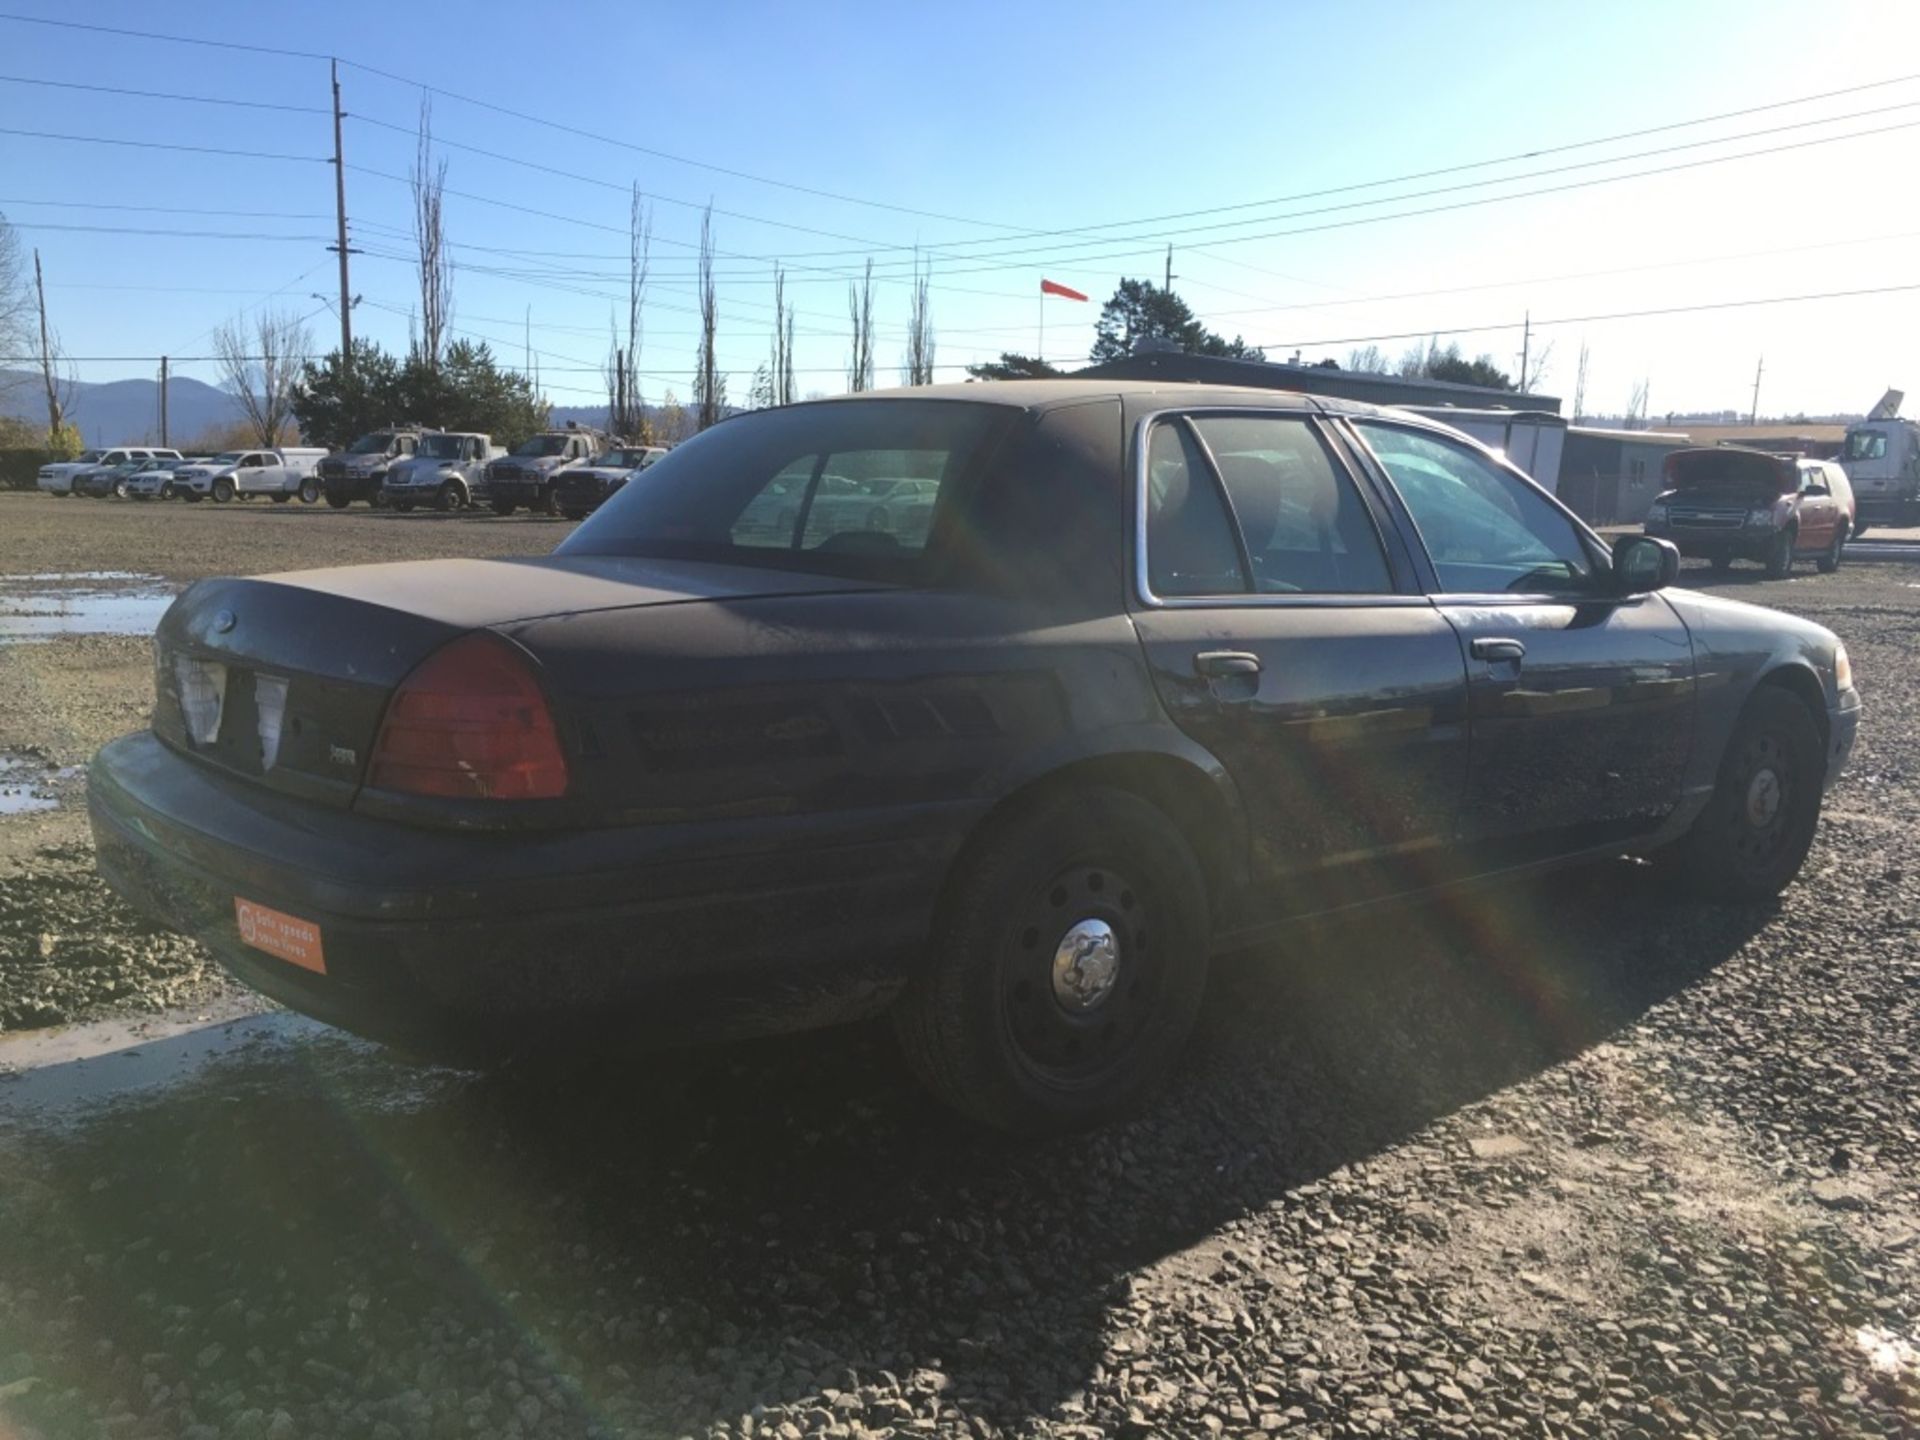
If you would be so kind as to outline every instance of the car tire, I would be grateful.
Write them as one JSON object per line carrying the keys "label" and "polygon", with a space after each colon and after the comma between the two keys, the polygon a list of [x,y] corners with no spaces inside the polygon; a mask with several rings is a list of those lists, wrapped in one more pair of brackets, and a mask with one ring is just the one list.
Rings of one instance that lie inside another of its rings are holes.
{"label": "car tire", "polygon": [[972,1118],[1009,1133],[1040,1134],[1080,1128],[1125,1112],[1167,1076],[1192,1028],[1204,989],[1211,941],[1207,887],[1193,851],[1163,811],[1124,791],[1098,789],[1059,794],[995,827],[964,857],[941,903],[926,962],[892,1010],[895,1030],[909,1066],[936,1095]]}
{"label": "car tire", "polygon": [[435,495],[434,507],[441,512],[449,512],[462,508],[462,495],[457,481],[449,480],[442,483]]}
{"label": "car tire", "polygon": [[321,494],[321,488],[316,480],[307,479],[302,481],[298,491],[298,497],[303,504],[310,505],[317,503]]}
{"label": "car tire", "polygon": [[399,513],[411,513],[415,506],[415,502],[408,500],[404,501],[395,500],[387,502],[390,508]]}
{"label": "car tire", "polygon": [[350,496],[332,491],[328,491],[325,495],[326,504],[331,508],[338,510],[343,510],[349,507],[351,500]]}
{"label": "car tire", "polygon": [[123,480],[115,482],[113,489],[113,494],[115,498],[123,500],[128,497],[127,483]]}
{"label": "car tire", "polygon": [[1766,577],[1770,579],[1783,579],[1790,576],[1793,566],[1797,536],[1795,531],[1787,530],[1779,533],[1770,544],[1764,561]]}
{"label": "car tire", "polygon": [[1709,803],[1673,852],[1675,878],[1685,891],[1701,898],[1751,904],[1775,897],[1799,874],[1817,827],[1825,777],[1825,755],[1819,729],[1805,702],[1780,686],[1762,685],[1749,700],[1730,736]]}
{"label": "car tire", "polygon": [[294,497],[284,493],[277,493],[271,496],[273,503],[278,504],[286,504]]}
{"label": "car tire", "polygon": [[214,481],[211,491],[212,499],[217,503],[225,504],[235,499],[236,489],[235,484],[231,478],[223,477]]}
{"label": "car tire", "polygon": [[514,513],[516,506],[515,502],[497,499],[490,502],[490,508],[495,515],[502,516],[508,516]]}
{"label": "car tire", "polygon": [[1715,574],[1722,574],[1728,572],[1731,568],[1733,556],[1725,554],[1716,554],[1709,558],[1710,567]]}
{"label": "car tire", "polygon": [[1842,554],[1847,538],[1847,527],[1844,520],[1836,523],[1832,542],[1828,550],[1821,555],[1817,563],[1818,571],[1823,574],[1834,574],[1841,564]]}
{"label": "car tire", "polygon": [[181,498],[188,503],[199,503],[204,497],[196,491],[189,489],[182,494]]}

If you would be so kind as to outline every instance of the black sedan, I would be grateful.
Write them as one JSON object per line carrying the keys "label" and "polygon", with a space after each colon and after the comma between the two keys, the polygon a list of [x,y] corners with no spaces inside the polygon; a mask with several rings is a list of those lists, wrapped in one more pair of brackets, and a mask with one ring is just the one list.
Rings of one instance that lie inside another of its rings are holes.
{"label": "black sedan", "polygon": [[[1308,916],[1623,851],[1651,855],[1702,894],[1739,901],[1774,895],[1801,869],[1827,783],[1846,762],[1860,711],[1845,650],[1828,630],[1774,611],[1673,589],[1673,548],[1641,535],[1606,546],[1529,478],[1451,429],[1395,412],[1264,391],[1033,381],[909,390],[738,415],[674,450],[543,559],[438,561],[199,582],[158,628],[153,728],[111,743],[93,762],[89,797],[102,874],[150,914],[203,940],[241,977],[299,1010],[408,1048],[478,1058],[544,1044],[620,1043],[815,1027],[889,1010],[911,1064],[947,1100],[996,1126],[1037,1131],[1093,1121],[1135,1101],[1167,1072],[1193,1022],[1211,957]],[[810,503],[827,480],[932,488],[926,523],[875,528],[861,507]]]}

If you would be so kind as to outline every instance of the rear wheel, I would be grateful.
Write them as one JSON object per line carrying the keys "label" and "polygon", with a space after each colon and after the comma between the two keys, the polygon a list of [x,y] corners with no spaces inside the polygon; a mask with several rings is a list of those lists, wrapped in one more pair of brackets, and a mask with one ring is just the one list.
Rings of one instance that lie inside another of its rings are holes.
{"label": "rear wheel", "polygon": [[128,495],[128,488],[126,480],[117,480],[113,486],[113,492],[115,497],[119,499],[126,499]]}
{"label": "rear wheel", "polygon": [[1797,542],[1797,533],[1791,529],[1778,533],[1768,549],[1765,561],[1766,576],[1771,579],[1787,578],[1791,573],[1795,555],[1795,546]]}
{"label": "rear wheel", "polygon": [[171,482],[167,481],[162,483],[159,488],[157,498],[164,500],[171,500],[175,496],[175,491]]}
{"label": "rear wheel", "polygon": [[298,493],[298,497],[303,504],[311,505],[318,502],[321,492],[321,488],[317,480],[309,478],[302,481]]}
{"label": "rear wheel", "polygon": [[1767,685],[1755,692],[1737,722],[1722,759],[1712,798],[1685,838],[1675,847],[1676,877],[1687,889],[1706,898],[1738,902],[1762,901],[1780,893],[1800,871],[1817,826],[1825,773],[1825,757],[1819,730],[1806,704],[1782,687]]}
{"label": "rear wheel", "polygon": [[507,516],[513,514],[516,508],[515,502],[509,500],[495,499],[490,502],[490,507],[494,514],[501,516]]}
{"label": "rear wheel", "polygon": [[965,862],[944,900],[925,964],[893,1010],[896,1032],[908,1062],[926,1084],[951,1105],[990,1125],[1014,1132],[1043,1133],[1093,1124],[1131,1107],[1167,1075],[1192,1027],[1203,992],[1211,938],[1206,887],[1193,852],[1164,813],[1130,793],[1097,788],[1060,795],[1006,823]]}
{"label": "rear wheel", "polygon": [[274,504],[287,504],[293,497],[284,493],[275,493],[271,498]]}
{"label": "rear wheel", "polygon": [[1817,567],[1820,573],[1831,574],[1838,570],[1841,562],[1843,549],[1847,538],[1847,526],[1844,520],[1836,523],[1833,538],[1828,550],[1822,554],[1817,563]]}
{"label": "rear wheel", "polygon": [[211,492],[213,500],[217,503],[227,503],[235,499],[236,489],[233,479],[226,477],[222,477],[214,481]]}
{"label": "rear wheel", "polygon": [[1722,553],[1710,556],[1710,567],[1716,573],[1724,573],[1730,570],[1732,562],[1732,555]]}

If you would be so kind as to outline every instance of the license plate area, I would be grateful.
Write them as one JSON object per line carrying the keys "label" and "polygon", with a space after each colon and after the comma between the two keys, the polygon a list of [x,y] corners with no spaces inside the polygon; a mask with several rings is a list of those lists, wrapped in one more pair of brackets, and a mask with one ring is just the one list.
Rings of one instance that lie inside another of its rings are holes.
{"label": "license plate area", "polygon": [[237,896],[234,900],[235,923],[242,943],[316,974],[327,974],[321,930],[319,924]]}

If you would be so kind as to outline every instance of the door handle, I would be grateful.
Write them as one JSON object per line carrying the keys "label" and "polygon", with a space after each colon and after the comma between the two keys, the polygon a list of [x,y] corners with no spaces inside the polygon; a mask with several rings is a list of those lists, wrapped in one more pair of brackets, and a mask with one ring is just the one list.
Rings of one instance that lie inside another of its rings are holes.
{"label": "door handle", "polygon": [[1194,658],[1195,673],[1205,677],[1254,676],[1261,672],[1262,666],[1259,657],[1251,653],[1227,651],[1211,651],[1197,653]]}
{"label": "door handle", "polygon": [[1517,664],[1524,659],[1525,645],[1517,639],[1502,637],[1476,637],[1471,642],[1471,653],[1475,658],[1492,662],[1511,662]]}

